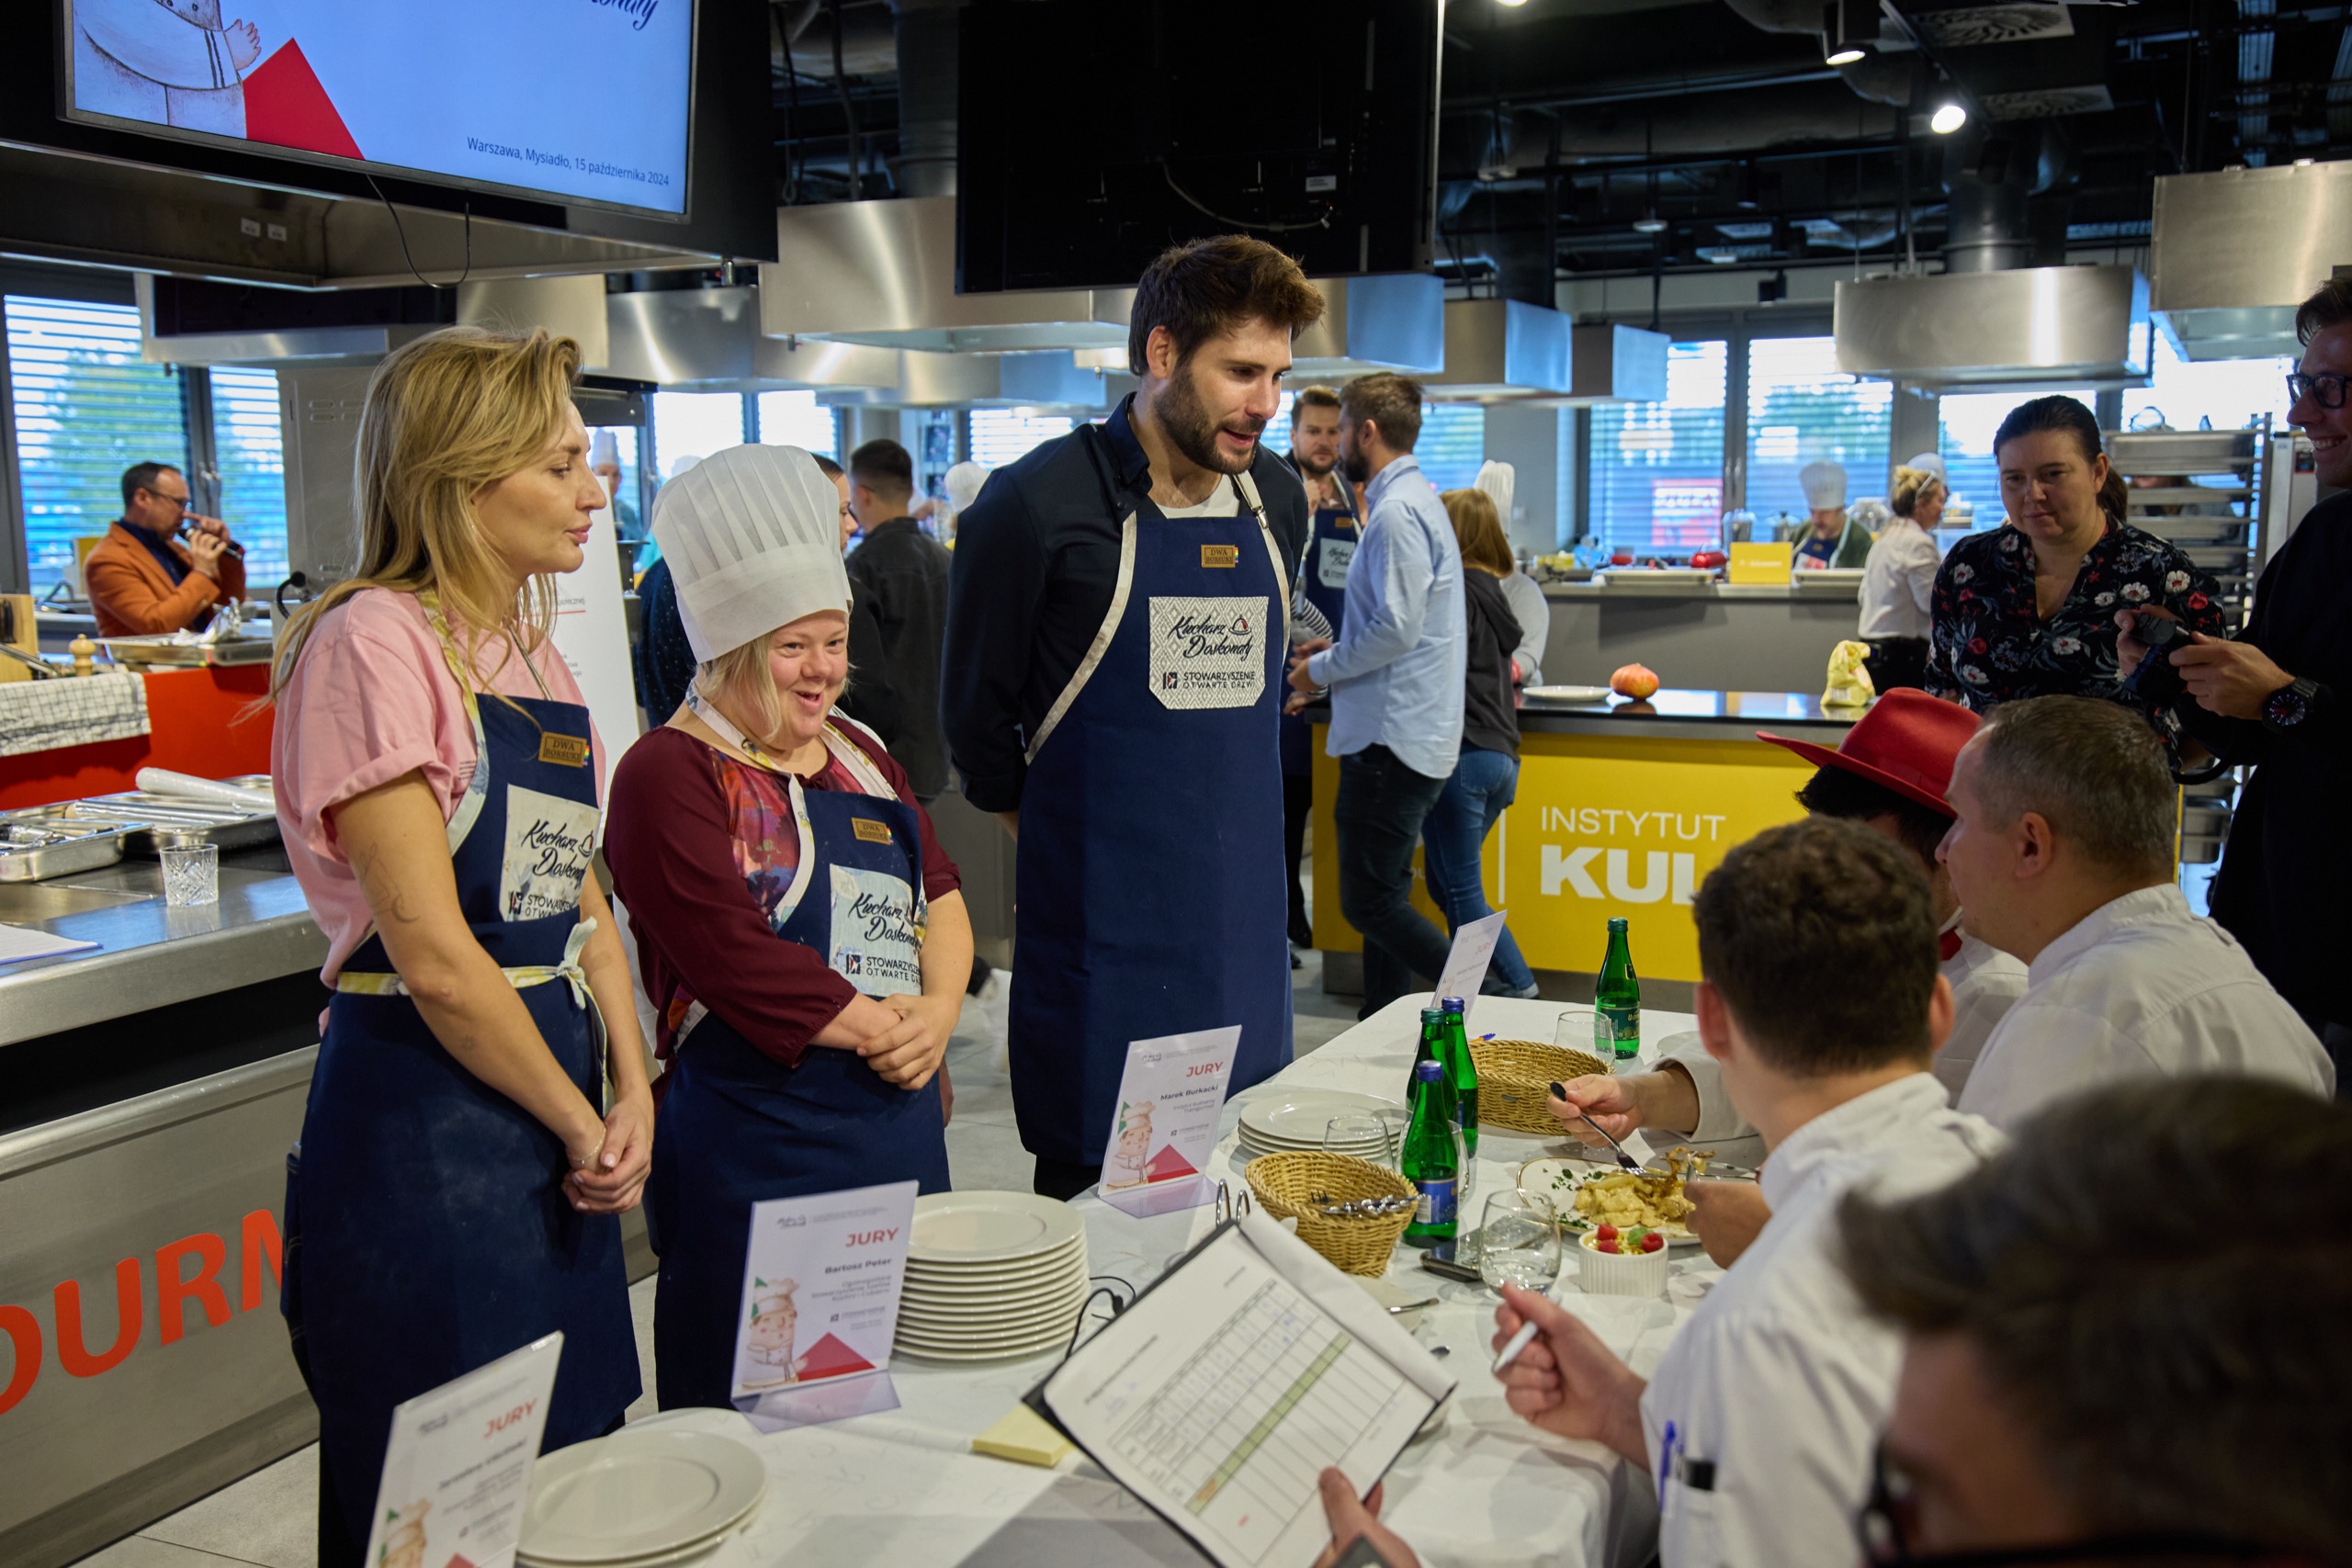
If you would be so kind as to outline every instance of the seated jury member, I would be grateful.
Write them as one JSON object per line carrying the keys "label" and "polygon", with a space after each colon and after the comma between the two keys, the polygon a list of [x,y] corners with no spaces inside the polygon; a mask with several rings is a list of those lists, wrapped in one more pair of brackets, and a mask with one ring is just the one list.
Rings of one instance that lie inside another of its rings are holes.
{"label": "seated jury member", "polygon": [[836,489],[804,450],[748,445],[719,453],[661,491],[652,521],[700,669],[678,713],[638,740],[616,769],[606,848],[617,895],[628,910],[665,1060],[647,1213],[661,1262],[655,1336],[661,1405],[725,1405],[731,1382],[751,1208],[756,1201],[914,1179],[927,1193],[949,1187],[939,1070],[970,971],[972,941],[956,875],[901,769],[870,731],[835,711],[846,675],[850,587],[838,547]]}
{"label": "seated jury member", "polygon": [[1939,852],[1971,932],[2028,964],[2028,987],[1988,1041],[1957,1103],[2007,1129],[2058,1097],[2096,1083],[2139,1076],[2222,1072],[2272,1077],[2326,1097],[2335,1073],[2316,1037],[2220,925],[2192,914],[2173,878],[2177,794],[2159,739],[2142,718],[2117,705],[2090,698],[2049,695],[2000,705],[1959,755],[1950,790],[1956,818]]}
{"label": "seated jury member", "polygon": [[[1944,1190],[1893,1205],[1850,1200],[1841,1217],[1844,1267],[1866,1308],[1904,1333],[1905,1348],[1863,1536],[1875,1562],[1950,1552],[2079,1564],[2123,1560],[2339,1564],[2352,1561],[2352,1111],[2260,1079],[2204,1077],[2127,1082],[2075,1096],[2027,1122],[2007,1153]],[[2248,1224],[2247,1194],[2261,1194],[2257,1224]]]}
{"label": "seated jury member", "polygon": [[[1906,849],[1928,876],[1938,931],[1939,968],[1954,997],[1954,1024],[1934,1060],[1934,1073],[1956,1100],[1984,1044],[2026,985],[2026,968],[2018,960],[1963,932],[1961,909],[1936,853],[1954,815],[1945,796],[1953,762],[1980,723],[1969,710],[1914,690],[1888,693],[1848,732],[1837,751],[1759,731],[1759,738],[1781,745],[1820,766],[1796,797],[1813,817],[1857,821]],[[1657,1070],[1643,1073],[1578,1077],[1565,1085],[1566,1099],[1550,1102],[1567,1132],[1598,1142],[1575,1111],[1590,1115],[1613,1137],[1645,1127],[1708,1142],[1749,1135],[1756,1131],[1731,1105],[1714,1060],[1702,1046],[1671,1053]],[[1701,1207],[1691,1222],[1714,1260],[1727,1266],[1750,1241],[1768,1214],[1755,1184],[1703,1181],[1690,1190]]]}
{"label": "seated jury member", "polygon": [[1988,1124],[1951,1109],[1928,1063],[1952,1023],[1951,987],[1936,971],[1936,921],[1927,882],[1914,859],[1886,838],[1855,823],[1813,818],[1770,829],[1735,849],[1702,886],[1693,905],[1702,976],[1695,998],[1700,1033],[1733,1102],[1771,1150],[1761,1181],[1772,1215],[1756,1242],[1707,1296],[1647,1382],[1618,1360],[1580,1320],[1541,1296],[1506,1286],[1498,1342],[1532,1319],[1541,1333],[1502,1376],[1511,1408],[1556,1436],[1601,1441],[1663,1483],[1660,1554],[1667,1568],[1722,1563],[1781,1565],[1850,1562],[1852,1517],[1867,1494],[1871,1449],[1883,1423],[1900,1360],[1899,1336],[1867,1317],[1834,1261],[1837,1206],[1849,1191],[1890,1198],[1928,1190],[1973,1169],[2003,1142]]}

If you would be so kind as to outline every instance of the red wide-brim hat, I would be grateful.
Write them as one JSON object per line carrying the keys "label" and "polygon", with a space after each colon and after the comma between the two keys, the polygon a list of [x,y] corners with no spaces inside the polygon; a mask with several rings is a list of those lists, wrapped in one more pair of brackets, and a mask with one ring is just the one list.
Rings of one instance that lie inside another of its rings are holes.
{"label": "red wide-brim hat", "polygon": [[1946,797],[1957,755],[1980,727],[1980,717],[1967,708],[1906,687],[1885,694],[1853,725],[1838,749],[1758,730],[1757,739],[1783,747],[1818,766],[1838,769],[1870,781],[1950,818],[1958,815]]}

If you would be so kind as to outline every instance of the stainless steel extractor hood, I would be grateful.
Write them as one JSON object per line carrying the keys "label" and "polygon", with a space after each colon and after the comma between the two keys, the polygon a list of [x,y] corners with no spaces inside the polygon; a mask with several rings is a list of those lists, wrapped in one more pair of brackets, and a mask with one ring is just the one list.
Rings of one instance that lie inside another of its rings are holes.
{"label": "stainless steel extractor hood", "polygon": [[2150,262],[2151,306],[2186,358],[2209,359],[2295,355],[2301,352],[2293,328],[2295,308],[2352,258],[2352,163],[2323,163],[2160,177],[2155,182]]}
{"label": "stainless steel extractor hood", "polygon": [[[1285,379],[1291,388],[1385,370],[1419,375],[1442,370],[1446,364],[1446,321],[1442,282],[1432,275],[1403,274],[1309,279],[1327,302],[1323,319],[1295,340],[1293,369]],[[1127,370],[1127,332],[1135,289],[1093,290],[1096,319],[1117,326],[1118,345],[1076,355],[1080,366],[1119,373]]]}
{"label": "stainless steel extractor hood", "polygon": [[1992,389],[2043,386],[2058,381],[2117,386],[2145,383],[2150,360],[2151,331],[2148,281],[2131,266],[2105,265],[2048,267],[1843,281],[1835,286],[1834,325],[1838,367],[1844,371],[1939,388]]}
{"label": "stainless steel extractor hood", "polygon": [[951,354],[906,351],[895,353],[866,347],[858,352],[882,355],[896,364],[888,383],[866,387],[818,389],[818,401],[824,406],[1023,408],[1089,417],[1104,411],[1108,400],[1103,374],[1079,367],[1069,351],[1014,354]]}
{"label": "stainless steel extractor hood", "polygon": [[1443,368],[1422,378],[1426,392],[1432,400],[1491,402],[1566,394],[1573,390],[1571,319],[1556,310],[1511,299],[1456,299],[1443,304]]}
{"label": "stainless steel extractor hood", "polygon": [[782,209],[776,213],[779,261],[760,266],[761,330],[770,336],[831,341],[929,352],[1001,353],[1107,347],[1125,344],[1125,310],[1112,320],[1098,319],[1095,290],[1068,290],[960,294],[955,289],[956,197],[939,197],[835,203]]}
{"label": "stainless steel extractor hood", "polygon": [[840,343],[782,340],[761,333],[758,292],[747,287],[616,293],[605,298],[610,374],[681,390],[729,391],[883,387],[894,385],[900,375],[900,355],[887,349]]}

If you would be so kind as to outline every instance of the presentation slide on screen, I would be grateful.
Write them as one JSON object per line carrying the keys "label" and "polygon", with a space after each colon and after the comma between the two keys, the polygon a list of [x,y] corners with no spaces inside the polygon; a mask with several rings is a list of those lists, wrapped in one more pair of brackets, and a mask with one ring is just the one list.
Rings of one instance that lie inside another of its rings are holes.
{"label": "presentation slide on screen", "polygon": [[387,6],[349,0],[66,0],[73,118],[142,122],[182,136],[227,139],[458,179],[674,214],[685,211],[694,0],[412,0]]}

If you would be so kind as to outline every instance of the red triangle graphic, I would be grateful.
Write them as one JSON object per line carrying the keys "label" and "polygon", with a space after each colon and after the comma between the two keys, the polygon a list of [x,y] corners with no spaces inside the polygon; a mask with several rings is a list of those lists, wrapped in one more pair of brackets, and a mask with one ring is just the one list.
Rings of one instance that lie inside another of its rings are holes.
{"label": "red triangle graphic", "polygon": [[243,80],[247,139],[256,141],[355,159],[364,156],[297,41],[289,40]]}
{"label": "red triangle graphic", "polygon": [[1195,1168],[1171,1145],[1162,1148],[1159,1154],[1153,1156],[1147,1166],[1147,1180],[1154,1182],[1197,1174]]}
{"label": "red triangle graphic", "polygon": [[802,1382],[814,1381],[873,1370],[871,1363],[829,1332],[820,1337],[807,1354],[800,1375]]}
{"label": "red triangle graphic", "polygon": [[461,1553],[452,1555],[445,1568],[475,1568],[474,1564]]}

